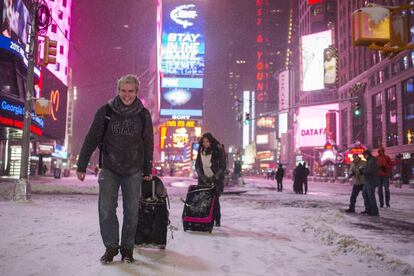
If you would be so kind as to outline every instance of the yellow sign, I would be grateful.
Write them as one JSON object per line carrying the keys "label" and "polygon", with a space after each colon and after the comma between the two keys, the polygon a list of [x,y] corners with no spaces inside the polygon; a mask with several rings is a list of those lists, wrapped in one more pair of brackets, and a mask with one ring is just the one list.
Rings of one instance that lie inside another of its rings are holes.
{"label": "yellow sign", "polygon": [[171,120],[169,121],[168,121],[164,124],[168,127],[181,127],[192,128],[196,127],[196,121],[184,120]]}
{"label": "yellow sign", "polygon": [[261,118],[257,120],[257,127],[262,128],[275,128],[275,118],[273,117],[261,117]]}
{"label": "yellow sign", "polygon": [[187,129],[183,128],[178,128],[180,129],[176,129],[175,133],[173,135],[173,148],[184,148],[185,146],[189,141],[189,136],[187,132]]}

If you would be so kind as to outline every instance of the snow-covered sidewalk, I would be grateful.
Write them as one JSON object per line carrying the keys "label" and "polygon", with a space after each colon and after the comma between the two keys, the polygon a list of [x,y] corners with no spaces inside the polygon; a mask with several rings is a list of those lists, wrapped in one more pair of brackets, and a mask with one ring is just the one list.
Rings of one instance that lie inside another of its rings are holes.
{"label": "snow-covered sidewalk", "polygon": [[[291,192],[291,185],[287,181],[283,194],[271,189],[272,182],[259,179],[246,179],[247,184],[243,188],[248,191],[240,195],[222,195],[222,227],[214,229],[212,234],[182,231],[181,216],[183,205],[180,198],[185,196],[186,188],[194,180],[188,179],[165,178],[171,199],[171,222],[180,229],[174,232],[174,239],[169,238],[166,251],[143,249],[135,249],[136,264],[122,264],[119,255],[113,265],[103,266],[98,261],[104,250],[99,233],[95,176],[89,176],[86,182],[75,182],[69,178],[49,181],[33,180],[33,186],[36,193],[41,191],[47,194],[34,194],[32,202],[20,203],[5,201],[0,202],[0,275],[313,275],[414,275],[414,193],[408,189],[403,189],[392,196],[392,209],[380,209],[381,217],[373,218],[357,214],[347,215],[342,210],[347,208],[351,187],[347,185],[326,186],[318,183],[310,184],[310,195],[297,195]],[[90,194],[72,194],[79,190],[90,191]],[[362,198],[358,198],[357,207],[362,211]],[[119,217],[123,218],[121,201],[118,210]],[[67,187],[63,191],[56,187]]]}

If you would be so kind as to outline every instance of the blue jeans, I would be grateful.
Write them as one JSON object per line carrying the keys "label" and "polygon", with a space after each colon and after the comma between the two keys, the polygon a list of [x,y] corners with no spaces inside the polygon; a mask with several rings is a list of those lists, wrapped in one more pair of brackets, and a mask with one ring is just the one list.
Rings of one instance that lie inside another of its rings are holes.
{"label": "blue jeans", "polygon": [[377,214],[379,213],[378,208],[376,201],[375,194],[375,184],[371,183],[365,183],[363,189],[363,195],[365,208],[367,213],[370,214]]}
{"label": "blue jeans", "polygon": [[378,195],[380,204],[380,208],[384,206],[384,201],[383,188],[384,186],[385,194],[385,200],[386,206],[390,206],[390,196],[389,181],[389,177],[380,176],[379,178]]}
{"label": "blue jeans", "polygon": [[119,247],[119,224],[116,212],[118,204],[118,195],[119,187],[121,186],[123,202],[123,219],[121,245],[122,248],[133,249],[135,240],[136,231],[138,220],[138,214],[139,200],[141,189],[142,177],[142,173],[140,172],[131,176],[123,177],[113,173],[106,169],[101,169],[99,176],[99,221],[101,234],[105,247]]}

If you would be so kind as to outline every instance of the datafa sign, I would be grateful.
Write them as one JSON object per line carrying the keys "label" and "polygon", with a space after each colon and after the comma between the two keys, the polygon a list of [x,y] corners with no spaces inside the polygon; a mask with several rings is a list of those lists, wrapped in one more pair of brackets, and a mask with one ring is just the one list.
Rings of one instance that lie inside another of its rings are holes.
{"label": "datafa sign", "polygon": [[[328,105],[322,105],[306,107],[299,108],[298,125],[297,135],[299,147],[323,147],[326,143],[328,135],[327,128],[326,120],[327,114],[338,111],[338,104],[332,104]],[[337,125],[336,132],[339,128]],[[338,132],[335,136],[338,137]]]}

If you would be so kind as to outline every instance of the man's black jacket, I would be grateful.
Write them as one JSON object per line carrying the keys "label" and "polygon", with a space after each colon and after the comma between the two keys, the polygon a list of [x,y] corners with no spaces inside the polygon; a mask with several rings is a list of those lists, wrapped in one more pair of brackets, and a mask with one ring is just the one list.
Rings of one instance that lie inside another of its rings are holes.
{"label": "man's black jacket", "polygon": [[[103,168],[121,176],[129,176],[141,172],[145,175],[150,175],[152,171],[153,149],[154,149],[153,136],[153,127],[150,113],[137,98],[131,106],[124,106],[118,95],[107,103],[112,108],[112,113],[103,142]],[[106,111],[106,105],[103,105],[97,112],[82,147],[77,164],[79,172],[86,172],[86,167],[93,152],[101,141],[103,133]],[[144,120],[140,119],[142,115]],[[141,123],[144,122],[144,127]]]}

